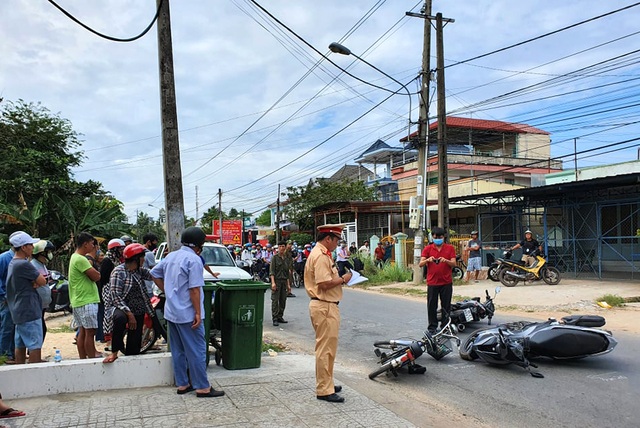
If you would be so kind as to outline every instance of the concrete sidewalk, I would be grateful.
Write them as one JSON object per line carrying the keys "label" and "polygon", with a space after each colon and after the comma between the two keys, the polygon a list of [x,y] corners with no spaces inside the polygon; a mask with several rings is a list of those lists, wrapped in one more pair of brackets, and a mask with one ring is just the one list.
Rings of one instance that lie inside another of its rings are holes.
{"label": "concrete sidewalk", "polygon": [[[3,385],[8,404],[27,413],[25,417],[0,420],[0,424],[12,427],[175,427],[408,427],[415,426],[342,382],[345,403],[337,404],[329,403],[315,399],[315,384],[314,357],[310,355],[280,354],[274,357],[263,356],[260,369],[229,370],[213,365],[209,365],[208,372],[212,385],[225,391],[226,395],[220,398],[196,398],[195,393],[177,395],[174,387],[155,387],[54,395],[27,399],[10,399],[10,385]],[[336,366],[337,376],[336,382],[340,382],[339,368]]]}

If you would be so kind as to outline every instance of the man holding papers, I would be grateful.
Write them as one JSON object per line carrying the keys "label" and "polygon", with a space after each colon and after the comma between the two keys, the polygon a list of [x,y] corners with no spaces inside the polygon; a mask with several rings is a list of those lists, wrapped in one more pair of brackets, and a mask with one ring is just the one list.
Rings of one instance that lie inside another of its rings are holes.
{"label": "man holding papers", "polygon": [[341,237],[344,224],[327,224],[318,227],[317,243],[311,252],[306,263],[304,277],[305,288],[311,300],[309,306],[311,322],[316,335],[315,355],[316,359],[316,387],[317,399],[326,401],[339,403],[344,402],[344,398],[337,394],[343,389],[340,385],[334,385],[333,374],[334,363],[337,351],[340,316],[338,305],[342,297],[342,286],[350,281],[352,276],[351,272],[347,272],[341,278],[332,258],[332,251],[336,249]]}

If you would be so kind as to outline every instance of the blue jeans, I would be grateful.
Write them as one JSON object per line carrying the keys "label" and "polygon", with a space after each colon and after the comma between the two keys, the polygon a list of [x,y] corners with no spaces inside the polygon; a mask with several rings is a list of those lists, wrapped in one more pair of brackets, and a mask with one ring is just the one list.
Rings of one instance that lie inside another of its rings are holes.
{"label": "blue jeans", "polygon": [[6,298],[3,298],[0,302],[0,355],[7,355],[10,359],[14,359],[15,340],[14,342],[15,329]]}

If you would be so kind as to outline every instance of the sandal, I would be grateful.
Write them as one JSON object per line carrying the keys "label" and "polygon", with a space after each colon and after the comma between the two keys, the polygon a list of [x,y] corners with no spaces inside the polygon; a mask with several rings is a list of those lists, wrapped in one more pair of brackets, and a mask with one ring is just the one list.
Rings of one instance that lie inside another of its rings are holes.
{"label": "sandal", "polygon": [[177,389],[177,394],[180,395],[186,394],[190,392],[194,391],[194,389],[192,385],[189,385],[187,388],[183,389]]}
{"label": "sandal", "polygon": [[25,412],[21,411],[11,408],[7,408],[6,410],[0,413],[0,418],[9,418],[25,416],[26,414]]}
{"label": "sandal", "polygon": [[198,398],[213,397],[218,397],[223,396],[225,395],[224,391],[218,390],[219,391],[216,390],[212,387],[211,386],[209,392],[203,393],[197,392],[197,394],[196,394]]}

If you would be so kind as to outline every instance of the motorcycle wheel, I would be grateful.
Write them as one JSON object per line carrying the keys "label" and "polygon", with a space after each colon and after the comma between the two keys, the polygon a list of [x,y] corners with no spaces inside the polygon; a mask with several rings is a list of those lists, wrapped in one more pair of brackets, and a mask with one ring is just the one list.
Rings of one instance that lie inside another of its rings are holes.
{"label": "motorcycle wheel", "polygon": [[473,331],[461,344],[459,348],[459,354],[462,359],[469,361],[473,361],[479,358],[475,351],[472,350],[472,346],[475,340],[480,333],[494,327],[485,327],[480,329]]}
{"label": "motorcycle wheel", "polygon": [[301,287],[303,282],[301,277],[300,274],[294,271],[293,276],[293,284],[295,288],[299,288]]}
{"label": "motorcycle wheel", "polygon": [[507,269],[502,269],[499,274],[499,279],[502,284],[508,287],[512,287],[516,286],[519,281],[519,279],[511,275],[506,274],[510,271]]}
{"label": "motorcycle wheel", "polygon": [[147,328],[145,325],[142,332],[142,341],[140,351],[140,353],[144,353],[154,346],[157,339],[154,328]]}
{"label": "motorcycle wheel", "polygon": [[457,266],[452,269],[452,276],[454,280],[461,280],[463,277],[464,276],[464,272]]}
{"label": "motorcycle wheel", "polygon": [[392,368],[391,362],[387,362],[387,363],[381,365],[381,367],[376,370],[372,372],[368,375],[369,379],[373,379],[381,374],[386,372]]}
{"label": "motorcycle wheel", "polygon": [[545,283],[552,285],[556,285],[560,282],[561,278],[560,271],[556,268],[552,266],[547,266],[542,269],[541,276]]}
{"label": "motorcycle wheel", "polygon": [[493,281],[495,282],[499,282],[500,281],[498,276],[500,271],[500,270],[499,266],[493,266],[495,267],[490,267],[490,269],[488,271],[488,278]]}

